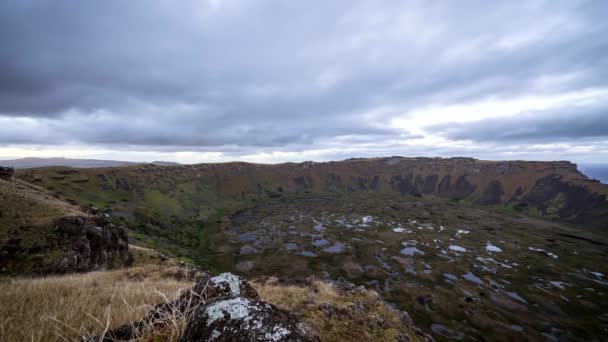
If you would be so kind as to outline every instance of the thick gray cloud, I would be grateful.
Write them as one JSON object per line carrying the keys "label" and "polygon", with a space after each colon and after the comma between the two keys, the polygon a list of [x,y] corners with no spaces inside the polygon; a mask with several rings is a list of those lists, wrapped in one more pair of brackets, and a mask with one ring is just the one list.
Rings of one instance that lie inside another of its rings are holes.
{"label": "thick gray cloud", "polygon": [[496,142],[529,142],[533,143],[544,142],[558,142],[597,139],[608,139],[608,106],[588,108],[569,108],[565,110],[528,113],[515,116],[480,120],[468,123],[456,123],[452,122],[430,126],[429,130],[455,140],[491,141]]}
{"label": "thick gray cloud", "polygon": [[[298,151],[333,146],[360,146],[363,155],[371,143],[374,151],[392,151],[405,142],[431,133],[420,127],[394,127],[392,119],[407,117],[409,112],[430,105],[449,105],[498,98],[566,93],[583,89],[608,87],[608,30],[605,18],[608,8],[605,1],[451,2],[407,1],[319,1],[309,2],[212,0],[206,1],[88,1],[8,0],[0,4],[0,144],[79,144],[179,151]],[[434,128],[450,139],[492,140],[538,138],[536,134],[518,131],[501,134],[480,134],[501,128],[488,120],[466,124],[456,124]],[[564,127],[572,125],[562,114],[555,120],[549,111],[540,118],[532,115],[500,119],[512,129],[543,123],[543,140],[570,139]],[[576,113],[594,124],[577,128],[587,136],[606,137],[597,131],[607,123],[597,107]]]}

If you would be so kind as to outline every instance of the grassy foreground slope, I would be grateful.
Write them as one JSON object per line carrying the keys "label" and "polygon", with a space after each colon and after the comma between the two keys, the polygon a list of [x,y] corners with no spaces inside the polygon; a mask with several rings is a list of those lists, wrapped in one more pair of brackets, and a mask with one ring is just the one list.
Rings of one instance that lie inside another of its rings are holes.
{"label": "grassy foreground slope", "polygon": [[0,300],[3,304],[0,308],[0,341],[76,341],[82,336],[99,335],[108,327],[113,327],[139,319],[154,305],[162,302],[167,298],[171,300],[176,297],[180,289],[184,289],[192,285],[191,281],[177,277],[179,273],[175,270],[149,266],[141,268],[36,278],[3,278],[0,282]]}
{"label": "grassy foreground slope", "polygon": [[[83,336],[99,336],[108,330],[140,319],[157,304],[171,301],[178,297],[179,293],[193,285],[192,273],[185,268],[149,264],[142,266],[119,270],[40,278],[1,278],[0,289],[0,341],[80,341]],[[275,279],[266,279],[252,283],[263,300],[295,313],[318,332],[323,341],[343,341],[350,338],[362,341],[396,341],[398,336],[407,337],[409,342],[421,340],[406,314],[389,306],[372,291],[346,292],[332,284],[314,280],[306,284],[286,285]],[[171,324],[163,329],[149,327],[136,341],[179,341],[185,327],[187,317],[176,312],[167,314],[166,318]]]}

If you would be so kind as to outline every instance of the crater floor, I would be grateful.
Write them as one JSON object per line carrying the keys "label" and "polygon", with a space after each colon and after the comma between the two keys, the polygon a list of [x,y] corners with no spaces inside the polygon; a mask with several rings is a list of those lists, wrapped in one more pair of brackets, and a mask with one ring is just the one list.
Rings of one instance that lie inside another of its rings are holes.
{"label": "crater floor", "polygon": [[218,256],[215,261],[221,268],[250,276],[272,275],[300,279],[310,276],[335,279],[342,277],[353,283],[375,289],[389,301],[411,313],[416,323],[439,339],[508,340],[552,340],[565,339],[599,340],[608,336],[608,266],[608,238],[585,231],[585,227],[574,227],[521,215],[504,209],[484,208],[437,198],[359,193],[336,197],[315,197],[300,199],[283,199],[250,208],[232,215],[229,225],[216,234],[212,245]]}

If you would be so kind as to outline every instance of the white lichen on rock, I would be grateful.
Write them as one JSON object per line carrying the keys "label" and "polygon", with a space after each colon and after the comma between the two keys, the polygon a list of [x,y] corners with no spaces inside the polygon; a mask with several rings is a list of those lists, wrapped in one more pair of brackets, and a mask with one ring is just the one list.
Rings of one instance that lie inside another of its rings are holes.
{"label": "white lichen on rock", "polygon": [[241,281],[239,277],[231,273],[223,273],[219,275],[210,279],[213,284],[218,285],[224,283],[228,284],[230,290],[230,294],[234,296],[240,295],[240,289]]}
{"label": "white lichen on rock", "polygon": [[275,326],[274,328],[273,326],[273,331],[265,334],[265,338],[269,341],[279,341],[284,337],[290,334],[289,330],[281,326]]}
{"label": "white lichen on rock", "polygon": [[250,304],[249,300],[244,298],[238,297],[239,298],[230,299],[223,301],[218,302],[211,305],[205,309],[205,311],[208,317],[207,322],[207,326],[209,326],[218,320],[223,319],[226,314],[229,315],[231,320],[240,320],[245,318],[249,316],[250,312]]}
{"label": "white lichen on rock", "polygon": [[[273,308],[264,303],[252,302],[248,299],[240,297],[220,301],[211,305],[204,310],[207,316],[207,326],[211,326],[214,322],[226,319],[228,315],[228,320],[233,321],[235,320],[242,321],[241,327],[248,331],[258,331],[263,335],[266,341],[280,341],[292,332],[280,324],[274,325],[267,325],[264,321],[269,313],[264,311]],[[213,329],[211,339],[217,338],[222,334],[218,331]]]}

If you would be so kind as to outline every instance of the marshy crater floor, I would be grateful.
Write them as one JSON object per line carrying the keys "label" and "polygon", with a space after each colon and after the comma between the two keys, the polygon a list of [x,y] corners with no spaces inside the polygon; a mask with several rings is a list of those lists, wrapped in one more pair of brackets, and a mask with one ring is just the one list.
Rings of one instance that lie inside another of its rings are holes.
{"label": "marshy crater floor", "polygon": [[278,200],[248,208],[232,215],[227,226],[217,233],[212,244],[220,256],[214,261],[222,268],[249,276],[274,276],[303,279],[311,275],[327,279],[345,279],[352,283],[374,289],[388,301],[409,312],[419,326],[440,340],[601,340],[608,336],[608,239],[579,227],[530,217],[492,207],[480,207],[430,196],[422,197],[357,193],[347,195]]}

